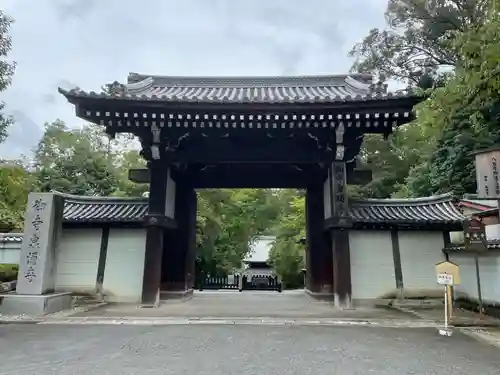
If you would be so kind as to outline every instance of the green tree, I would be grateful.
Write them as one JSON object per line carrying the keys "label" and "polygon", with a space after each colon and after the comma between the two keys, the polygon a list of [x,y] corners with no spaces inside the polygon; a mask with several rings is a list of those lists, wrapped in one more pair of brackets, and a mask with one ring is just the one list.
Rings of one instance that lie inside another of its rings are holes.
{"label": "green tree", "polygon": [[303,280],[301,272],[305,265],[305,247],[302,240],[306,237],[305,224],[305,199],[303,195],[299,195],[297,191],[290,189],[286,189],[280,192],[281,213],[277,220],[276,225],[273,230],[276,238],[271,250],[270,259],[272,265],[276,272],[280,277],[285,287],[289,288],[300,286]]}
{"label": "green tree", "polygon": [[132,169],[146,168],[146,160],[135,150],[125,150],[116,153],[113,158],[113,165],[116,171],[117,183],[116,189],[112,195],[121,196],[136,197],[141,196],[148,191],[149,187],[148,183],[136,183],[129,180],[129,170]]}
{"label": "green tree", "polygon": [[[15,68],[15,63],[6,59],[11,50],[12,44],[11,36],[7,35],[13,20],[0,9],[0,92],[4,91],[10,85]],[[0,101],[0,143],[7,137],[7,131],[9,126],[12,122],[12,118],[4,114],[5,106],[4,102]]]}
{"label": "green tree", "polygon": [[60,119],[46,124],[44,134],[37,147],[34,156],[36,169],[35,174],[37,179],[38,187],[41,191],[48,191],[55,190],[71,194],[107,196],[112,194],[117,188],[117,174],[113,166],[113,155],[110,151],[109,145],[102,133],[96,127],[86,126],[79,129],[69,129]]}
{"label": "green tree", "polygon": [[430,77],[435,77],[442,68],[454,68],[458,61],[457,50],[449,43],[453,40],[455,32],[466,32],[472,25],[479,25],[483,23],[487,12],[487,0],[466,0],[452,1],[430,0],[389,0],[386,14],[387,28],[383,30],[377,29],[372,29],[362,42],[355,45],[349,54],[357,59],[352,69],[361,72],[376,73],[380,76],[405,82],[411,86],[421,85],[429,86],[423,82]]}
{"label": "green tree", "polygon": [[478,25],[472,25],[464,31],[456,33],[453,43],[453,47],[458,57],[456,70],[445,85],[434,90],[428,100],[418,106],[419,121],[424,131],[434,134],[437,141],[436,147],[430,155],[410,171],[408,179],[408,194],[413,195],[430,194],[447,190],[460,194],[465,193],[475,193],[475,176],[473,158],[469,155],[470,151],[500,143],[500,70],[497,65],[500,58],[500,48],[498,41],[500,37],[500,21],[498,5],[491,0],[485,21]]}
{"label": "green tree", "polygon": [[0,195],[2,198],[0,201],[0,231],[5,232],[14,231],[22,231],[23,227],[24,215],[26,208],[28,194],[32,187],[33,183],[33,177],[20,162],[12,161],[3,163],[0,167]]}
{"label": "green tree", "polygon": [[226,273],[241,267],[243,261],[249,250],[249,244],[253,237],[268,232],[270,227],[275,223],[278,215],[279,209],[277,196],[269,189],[206,189],[198,192],[198,212],[197,223],[198,255],[197,259],[198,265],[205,273]]}
{"label": "green tree", "polygon": [[384,140],[382,136],[374,134],[365,134],[363,146],[360,153],[360,158],[364,165],[372,170],[373,178],[371,182],[364,186],[349,186],[348,192],[352,196],[362,198],[389,198],[395,195],[399,196],[404,195],[403,191],[410,168],[419,163],[423,155],[425,155],[429,148],[428,141],[421,131],[422,130],[415,121],[414,123],[398,128],[391,136],[388,140]]}

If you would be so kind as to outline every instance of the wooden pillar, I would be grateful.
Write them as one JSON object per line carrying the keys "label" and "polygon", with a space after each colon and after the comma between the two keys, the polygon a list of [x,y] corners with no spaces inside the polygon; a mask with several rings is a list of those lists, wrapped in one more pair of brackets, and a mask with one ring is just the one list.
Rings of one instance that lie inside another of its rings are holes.
{"label": "wooden pillar", "polygon": [[331,297],[333,289],[333,265],[330,238],[324,230],[324,207],[323,184],[319,183],[308,188],[306,194],[306,229],[307,243],[306,266],[306,290],[312,295],[318,297]]}
{"label": "wooden pillar", "polygon": [[192,291],[194,274],[194,253],[196,249],[196,193],[192,187],[177,183],[175,201],[175,216],[177,224],[177,229],[170,231],[168,237],[170,243],[165,243],[164,250],[163,259],[162,295],[168,296],[171,295],[182,295]]}
{"label": "wooden pillar", "polygon": [[403,298],[404,286],[402,268],[400,249],[399,242],[399,231],[394,227],[391,231],[391,239],[393,256],[394,268],[395,279],[396,287],[398,291],[398,298]]}
{"label": "wooden pillar", "polygon": [[167,176],[168,168],[165,163],[159,160],[153,160],[149,164],[151,178],[150,181],[148,213],[145,218],[145,225],[147,229],[146,240],[142,295],[142,303],[146,305],[157,304],[159,300],[162,268],[162,260],[164,233],[166,192],[167,184]]}
{"label": "wooden pillar", "polygon": [[193,289],[195,281],[195,266],[197,251],[196,235],[197,227],[197,194],[194,189],[190,189],[189,192],[188,201],[189,205],[187,225],[188,227],[188,248],[187,271],[187,275],[188,289]]}
{"label": "wooden pillar", "polygon": [[351,225],[351,221],[348,212],[348,207],[346,187],[346,166],[344,162],[334,162],[329,171],[329,179],[331,182],[331,197],[332,227],[330,230],[333,258],[333,285],[334,303],[336,307],[343,308],[352,308],[351,266],[350,261],[349,234],[349,229]]}

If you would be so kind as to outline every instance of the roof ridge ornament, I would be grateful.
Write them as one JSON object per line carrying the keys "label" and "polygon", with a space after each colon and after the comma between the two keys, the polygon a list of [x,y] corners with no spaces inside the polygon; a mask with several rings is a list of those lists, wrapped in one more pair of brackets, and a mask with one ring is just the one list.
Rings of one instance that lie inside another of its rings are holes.
{"label": "roof ridge ornament", "polygon": [[384,83],[383,81],[379,80],[378,82],[374,83],[369,86],[369,93],[372,95],[386,95],[388,91],[388,84]]}
{"label": "roof ridge ornament", "polygon": [[127,94],[128,94],[127,86],[117,81],[114,81],[114,82],[108,85],[107,88],[108,89],[110,94],[114,96],[123,96]]}

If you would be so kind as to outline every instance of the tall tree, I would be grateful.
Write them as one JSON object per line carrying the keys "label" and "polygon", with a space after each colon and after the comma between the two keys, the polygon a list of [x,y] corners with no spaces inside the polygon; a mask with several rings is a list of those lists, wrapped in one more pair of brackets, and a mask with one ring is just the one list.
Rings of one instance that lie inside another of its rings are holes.
{"label": "tall tree", "polygon": [[422,164],[411,170],[408,180],[408,190],[411,195],[430,194],[448,189],[458,194],[465,192],[475,194],[475,180],[473,164],[473,158],[469,155],[470,151],[500,143],[500,71],[498,64],[500,57],[500,47],[498,41],[500,37],[500,16],[497,2],[490,0],[487,16],[483,24],[471,26],[463,32],[457,33],[453,43],[458,59],[456,71],[445,86],[435,89],[430,98],[418,107],[419,121],[425,129],[433,129],[437,136],[438,142],[435,150]]}
{"label": "tall tree", "polygon": [[457,50],[451,45],[455,32],[464,32],[474,25],[481,25],[486,17],[488,0],[389,0],[387,10],[385,14],[388,27],[384,30],[372,29],[362,42],[355,45],[349,54],[357,59],[352,69],[361,72],[377,73],[381,76],[405,82],[412,87],[419,84],[426,85],[424,81],[431,76],[435,76],[441,68],[454,68],[458,61]]}
{"label": "tall tree", "polygon": [[269,228],[275,223],[280,209],[278,198],[271,189],[237,189],[233,190],[225,189],[208,189],[198,192],[198,265],[206,272],[215,273],[219,272],[225,273],[240,267],[249,250],[249,244],[254,236],[269,232]]}
{"label": "tall tree", "polygon": [[117,184],[116,189],[113,194],[117,196],[121,196],[136,197],[141,196],[148,191],[148,184],[142,183],[136,183],[129,180],[129,170],[131,169],[146,168],[146,161],[142,157],[137,150],[120,150],[115,155],[113,159],[113,165],[116,170]]}
{"label": "tall tree", "polygon": [[[0,9],[0,92],[4,91],[10,84],[15,70],[15,63],[7,60],[8,53],[11,51],[12,43],[11,37],[7,34],[13,21],[13,20]],[[5,115],[4,111],[5,107],[5,103],[0,100],[0,143],[7,137],[7,129],[12,122],[12,118]]]}
{"label": "tall tree", "polygon": [[306,237],[305,226],[305,199],[303,195],[299,195],[297,191],[290,189],[285,189],[280,192],[281,212],[280,216],[277,218],[274,232],[276,239],[271,250],[270,259],[272,265],[286,287],[295,287],[300,286],[303,280],[301,275],[301,271],[305,264],[304,260],[305,256],[305,247],[302,240]]}
{"label": "tall tree", "polygon": [[60,120],[45,124],[45,132],[35,151],[36,175],[40,191],[46,191],[55,190],[71,194],[109,196],[117,189],[117,174],[113,166],[113,155],[110,151],[110,147],[103,134],[96,127],[86,126],[79,129],[70,129]]}

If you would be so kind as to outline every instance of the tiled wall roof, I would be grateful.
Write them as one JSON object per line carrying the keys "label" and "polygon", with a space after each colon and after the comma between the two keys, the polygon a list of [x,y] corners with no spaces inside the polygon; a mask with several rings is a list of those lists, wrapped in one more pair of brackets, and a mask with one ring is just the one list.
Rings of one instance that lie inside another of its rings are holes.
{"label": "tiled wall roof", "polygon": [[367,224],[380,223],[404,225],[433,224],[460,224],[465,218],[458,209],[456,204],[450,194],[441,195],[421,198],[397,199],[374,199],[350,200],[350,216],[355,223],[363,223]]}

